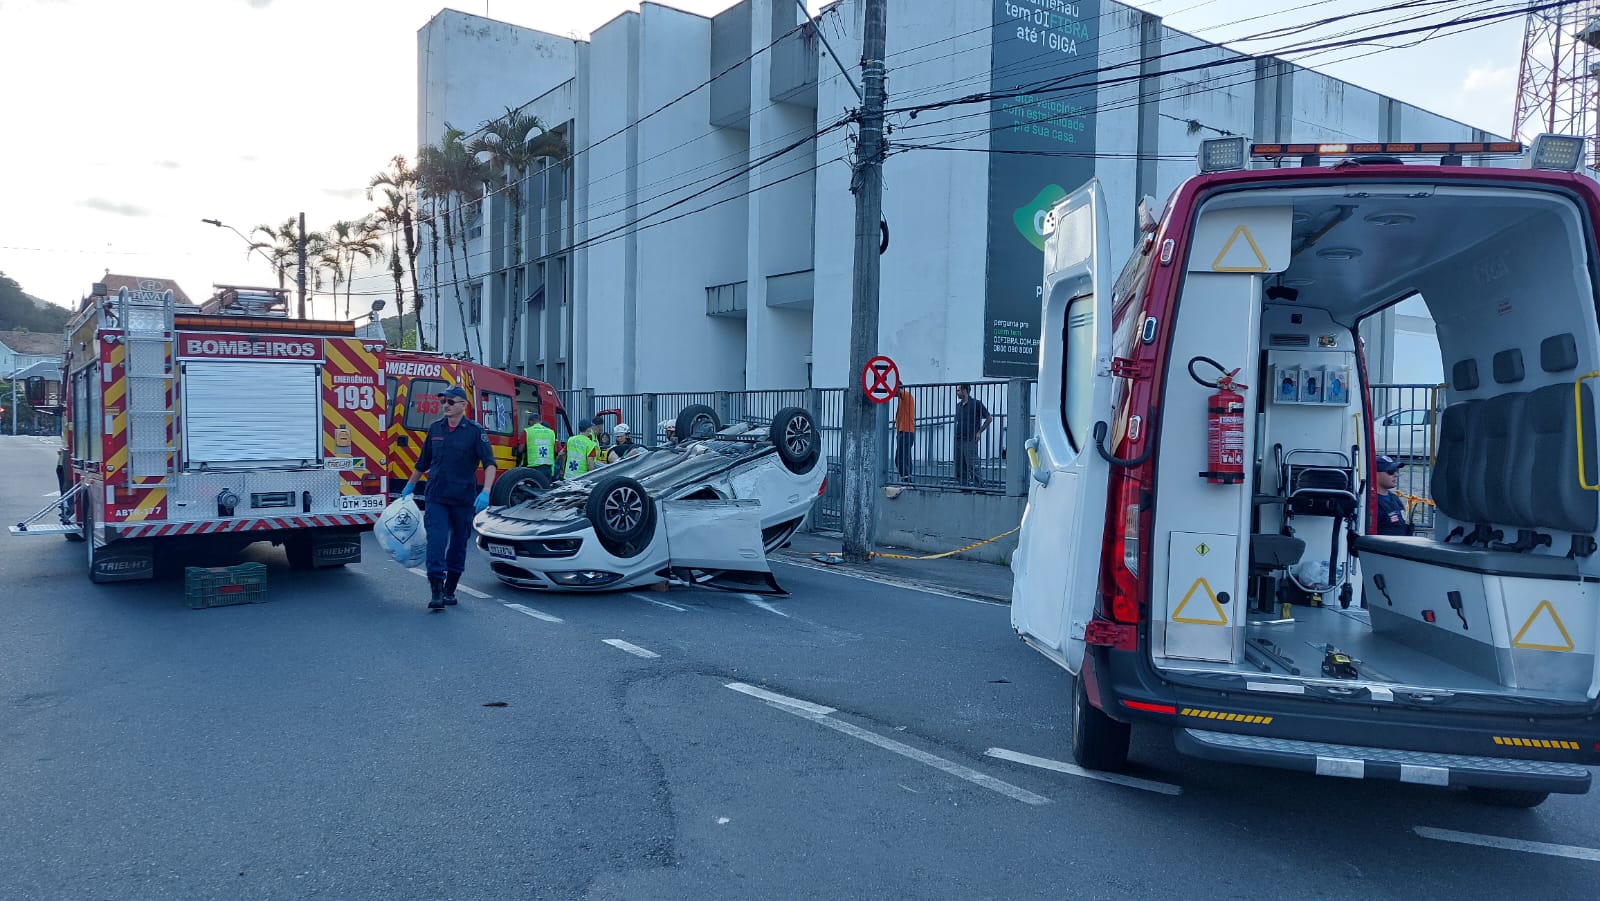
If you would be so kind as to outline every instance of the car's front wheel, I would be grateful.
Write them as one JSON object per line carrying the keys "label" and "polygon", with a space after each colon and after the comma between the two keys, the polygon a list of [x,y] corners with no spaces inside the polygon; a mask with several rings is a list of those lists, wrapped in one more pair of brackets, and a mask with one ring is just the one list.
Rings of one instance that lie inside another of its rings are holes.
{"label": "car's front wheel", "polygon": [[586,503],[585,513],[603,546],[615,556],[625,558],[635,556],[643,551],[654,533],[656,512],[655,501],[637,480],[624,476],[611,476],[600,481],[591,492]]}
{"label": "car's front wheel", "polygon": [[778,411],[771,422],[769,429],[769,436],[786,468],[797,474],[804,474],[813,468],[820,456],[820,438],[812,416],[808,411],[797,407],[787,407]]}

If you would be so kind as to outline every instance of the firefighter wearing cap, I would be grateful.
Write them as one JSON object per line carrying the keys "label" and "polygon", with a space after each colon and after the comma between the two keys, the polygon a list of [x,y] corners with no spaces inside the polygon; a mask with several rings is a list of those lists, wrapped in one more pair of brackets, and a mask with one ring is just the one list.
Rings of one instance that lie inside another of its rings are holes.
{"label": "firefighter wearing cap", "polygon": [[631,427],[626,423],[620,423],[614,431],[615,441],[607,453],[605,461],[609,464],[614,464],[644,451],[642,446],[631,441]]}
{"label": "firefighter wearing cap", "polygon": [[1397,493],[1399,462],[1385,454],[1376,457],[1376,474],[1374,479],[1378,511],[1377,533],[1381,535],[1413,535],[1413,529],[1407,519],[1405,502]]}
{"label": "firefighter wearing cap", "polygon": [[535,468],[540,468],[553,477],[556,454],[556,433],[540,419],[537,413],[530,413],[527,427],[523,437],[524,465]]}
{"label": "firefighter wearing cap", "polygon": [[582,419],[579,424],[579,431],[570,437],[566,444],[566,452],[564,478],[574,478],[590,471],[598,460],[599,446],[593,436],[594,423],[588,419]]}
{"label": "firefighter wearing cap", "polygon": [[[475,513],[486,509],[496,470],[488,433],[482,426],[466,417],[468,396],[460,386],[451,386],[437,396],[444,414],[429,426],[416,467],[402,491],[402,498],[412,495],[420,475],[427,473],[426,505],[424,521],[428,539],[426,564],[431,593],[430,611],[456,604],[455,591],[464,567]],[[481,491],[477,484],[476,472],[481,464],[485,471]]]}

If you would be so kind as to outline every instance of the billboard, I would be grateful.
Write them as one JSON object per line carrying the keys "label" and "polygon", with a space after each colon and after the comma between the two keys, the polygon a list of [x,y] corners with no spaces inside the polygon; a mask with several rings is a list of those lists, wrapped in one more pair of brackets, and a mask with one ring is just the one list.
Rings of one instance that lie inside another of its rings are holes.
{"label": "billboard", "polygon": [[983,365],[984,377],[1003,378],[1037,376],[1045,215],[1053,205],[1094,175],[1100,0],[993,0],[991,91],[1004,95],[990,101],[989,205]]}

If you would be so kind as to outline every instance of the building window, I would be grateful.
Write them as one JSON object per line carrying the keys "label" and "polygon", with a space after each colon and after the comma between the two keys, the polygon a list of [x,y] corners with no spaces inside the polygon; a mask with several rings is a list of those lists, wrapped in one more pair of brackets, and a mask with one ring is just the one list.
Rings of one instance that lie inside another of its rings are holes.
{"label": "building window", "polygon": [[482,314],[482,302],[483,288],[481,283],[475,283],[468,286],[467,308],[467,324],[475,326],[481,322]]}

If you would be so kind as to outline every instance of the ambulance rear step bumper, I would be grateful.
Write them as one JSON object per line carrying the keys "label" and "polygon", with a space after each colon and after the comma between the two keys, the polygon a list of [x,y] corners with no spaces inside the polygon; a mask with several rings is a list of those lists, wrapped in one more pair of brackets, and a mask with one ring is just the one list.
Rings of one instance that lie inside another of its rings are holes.
{"label": "ambulance rear step bumper", "polygon": [[1433,753],[1325,743],[1179,728],[1173,735],[1179,752],[1203,759],[1277,768],[1344,778],[1380,779],[1436,786],[1489,788],[1579,794],[1589,791],[1592,775],[1586,766],[1559,762]]}

